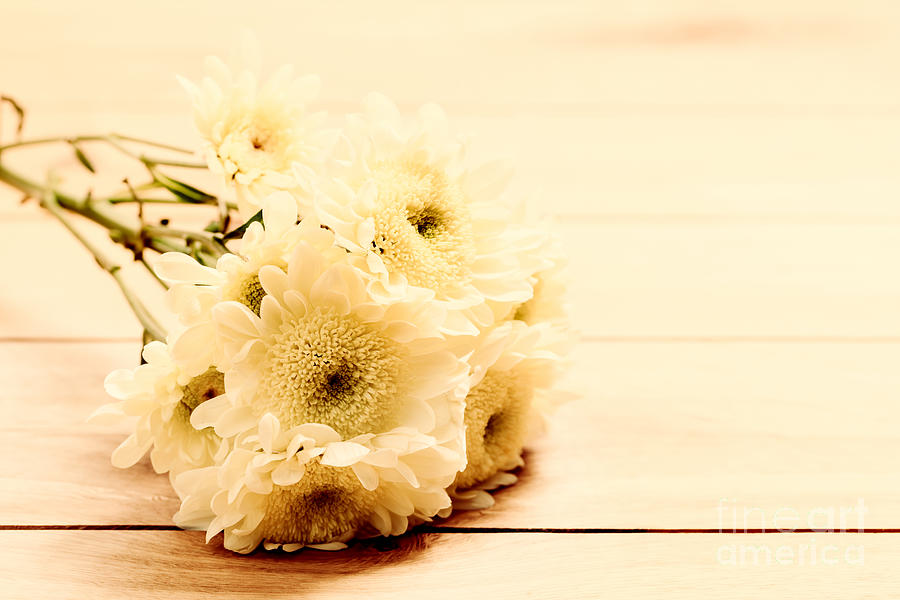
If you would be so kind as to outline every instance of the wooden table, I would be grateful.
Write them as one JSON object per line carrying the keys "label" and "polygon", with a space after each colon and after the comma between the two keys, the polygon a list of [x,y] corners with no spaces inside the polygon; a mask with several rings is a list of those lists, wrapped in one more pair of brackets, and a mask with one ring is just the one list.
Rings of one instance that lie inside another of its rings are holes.
{"label": "wooden table", "polygon": [[[241,24],[257,29],[272,65],[287,61],[324,76],[323,108],[343,113],[374,88],[395,97],[405,112],[428,100],[441,101],[462,131],[477,131],[485,147],[518,154],[517,193],[542,188],[570,250],[576,322],[584,333],[568,383],[583,397],[563,408],[549,434],[529,452],[519,485],[498,493],[492,510],[463,514],[395,542],[361,544],[341,553],[234,555],[170,524],[178,503],[165,477],[154,475],[147,461],[121,472],[108,459],[124,432],[89,426],[83,420],[103,399],[103,375],[137,360],[139,328],[114,286],[57,224],[5,188],[0,193],[0,544],[0,596],[7,598],[381,597],[590,598],[610,597],[853,598],[900,595],[900,433],[900,83],[900,3],[885,1],[633,2],[342,3],[320,4],[163,1],[139,6],[103,0],[6,4],[0,19],[0,89],[28,107],[28,136],[120,131],[181,144],[195,143],[186,100],[171,74],[200,75],[202,55],[225,52]],[[73,168],[70,151],[58,148],[23,158],[25,167]],[[844,534],[809,531],[844,527]]]}

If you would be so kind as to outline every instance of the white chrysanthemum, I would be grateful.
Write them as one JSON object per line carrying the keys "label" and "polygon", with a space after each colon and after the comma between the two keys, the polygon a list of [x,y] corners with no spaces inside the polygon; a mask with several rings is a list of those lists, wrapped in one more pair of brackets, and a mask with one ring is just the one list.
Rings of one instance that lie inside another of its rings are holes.
{"label": "white chrysanthemum", "polygon": [[449,309],[444,331],[454,334],[474,335],[530,296],[532,291],[517,249],[530,238],[524,229],[509,225],[510,211],[497,200],[508,179],[510,171],[497,161],[469,170],[463,160],[465,144],[451,138],[443,110],[431,104],[420,109],[418,129],[409,134],[403,133],[397,108],[381,95],[370,95],[365,102],[365,114],[348,118],[346,157],[322,186],[314,206],[321,221],[335,232],[339,242],[356,255],[367,270],[379,276],[382,295],[403,295],[408,286],[430,290]]}
{"label": "white chrysanthemum", "polygon": [[210,364],[219,364],[221,360],[221,349],[215,334],[211,310],[216,303],[226,300],[241,302],[254,312],[258,314],[264,292],[259,280],[259,270],[265,266],[285,269],[290,252],[301,238],[303,227],[316,229],[312,235],[318,235],[318,227],[310,225],[297,226],[297,208],[292,197],[287,192],[277,192],[264,199],[262,222],[251,223],[233,252],[221,256],[214,268],[203,266],[191,257],[178,252],[164,253],[155,264],[155,272],[171,286],[168,293],[169,303],[185,329],[173,343],[173,353],[189,372],[197,372]]}
{"label": "white chrysanthemum", "polygon": [[360,436],[343,442],[333,429],[320,424],[306,424],[281,432],[279,420],[269,413],[260,420],[258,432],[242,437],[222,465],[183,473],[173,484],[183,503],[174,520],[183,528],[207,529],[207,541],[224,530],[224,547],[240,553],[250,552],[263,542],[267,550],[280,547],[289,551],[309,546],[325,549],[339,549],[352,537],[403,534],[411,523],[426,520],[450,506],[450,499],[441,484],[447,477],[426,477],[422,471],[447,472],[459,468],[459,453],[437,443],[434,437],[412,431]]}
{"label": "white chrysanthemum", "polygon": [[[207,75],[197,84],[179,77],[192,99],[196,126],[204,141],[204,153],[211,170],[222,175],[227,182],[235,185],[241,215],[248,217],[259,210],[263,197],[276,190],[293,190],[299,199],[309,196],[302,184],[310,179],[308,174],[325,160],[336,138],[336,132],[324,127],[325,113],[309,113],[307,106],[318,94],[320,85],[318,77],[312,75],[294,78],[291,65],[282,66],[264,83],[258,86],[257,77],[261,62],[257,46],[251,38],[245,38],[239,64],[233,73],[217,56],[206,59]],[[294,173],[302,174],[299,180]]]}
{"label": "white chrysanthemum", "polygon": [[[472,369],[465,413],[467,456],[467,466],[457,477],[450,491],[456,509],[482,509],[494,504],[487,491],[516,482],[516,477],[508,471],[523,465],[521,454],[528,441],[542,428],[544,416],[565,399],[566,394],[552,389],[567,363],[566,357],[575,339],[562,311],[554,312],[554,320],[530,322],[525,315],[535,314],[537,310],[520,308],[514,311],[516,318],[501,324],[480,336],[476,349],[469,359]],[[539,295],[543,289],[556,291],[556,281],[547,279],[549,287],[536,287],[537,296],[527,301],[534,307],[545,307],[547,300]],[[541,274],[546,278],[556,265]]]}
{"label": "white chrysanthemum", "polygon": [[534,233],[530,238],[531,245],[523,249],[523,254],[529,257],[529,277],[533,290],[532,298],[514,308],[508,318],[522,321],[529,325],[545,324],[559,332],[570,332],[570,309],[566,295],[567,279],[565,272],[567,258],[558,237],[550,233],[549,223],[543,222],[532,225],[531,229]]}
{"label": "white chrysanthemum", "polygon": [[235,448],[221,467],[183,477],[176,485],[185,502],[176,520],[180,525],[205,527],[210,537],[224,529],[226,547],[243,553],[263,542],[299,546],[342,542],[354,535],[403,533],[410,518],[427,519],[450,504],[445,490],[465,463],[465,437],[462,424],[469,366],[450,351],[439,332],[446,310],[425,291],[411,288],[405,297],[386,304],[370,294],[371,276],[349,264],[346,250],[333,245],[333,235],[319,227],[306,229],[285,270],[267,265],[258,271],[264,293],[259,316],[239,302],[219,302],[212,311],[223,342],[227,395],[205,404],[191,416],[195,427],[213,426],[222,437],[235,438]]}
{"label": "white chrysanthemum", "polygon": [[224,449],[223,441],[211,428],[195,429],[190,422],[190,415],[201,404],[224,393],[223,374],[211,366],[198,375],[187,374],[173,358],[166,344],[154,341],[146,345],[142,353],[146,363],[131,370],[115,370],[105,380],[106,391],[119,401],[101,406],[90,418],[93,423],[115,423],[131,417],[137,417],[135,430],[112,454],[112,464],[121,468],[132,466],[149,451],[153,467],[158,474],[168,472],[174,476],[186,470],[212,465]]}
{"label": "white chrysanthemum", "polygon": [[566,260],[559,240],[548,232],[546,227],[533,227],[529,245],[521,250],[528,256],[524,261],[532,271],[529,277],[534,291],[531,298],[511,310],[505,322],[481,335],[469,360],[472,370],[466,413],[468,466],[456,479],[453,492],[455,508],[484,508],[494,502],[485,491],[516,482],[515,476],[507,471],[521,465],[521,451],[528,441],[543,429],[546,417],[571,395],[553,388],[569,363],[568,358],[576,337],[570,325],[565,294],[564,271]]}
{"label": "white chrysanthemum", "polygon": [[572,393],[554,389],[563,373],[570,365],[569,355],[578,337],[570,322],[570,307],[567,296],[568,279],[566,272],[567,258],[558,237],[550,233],[549,224],[545,222],[535,229],[539,234],[533,254],[540,257],[540,263],[530,277],[534,292],[529,300],[515,308],[510,317],[515,322],[522,323],[528,327],[519,326],[518,340],[509,347],[515,359],[521,358],[532,373],[536,389],[532,413],[530,437],[544,429],[547,419],[561,403],[576,396]]}

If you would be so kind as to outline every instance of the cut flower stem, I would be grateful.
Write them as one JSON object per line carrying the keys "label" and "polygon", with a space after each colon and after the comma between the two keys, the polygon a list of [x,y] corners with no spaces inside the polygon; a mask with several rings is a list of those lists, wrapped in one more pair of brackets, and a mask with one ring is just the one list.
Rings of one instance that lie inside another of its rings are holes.
{"label": "cut flower stem", "polygon": [[[0,146],[0,181],[22,192],[26,199],[34,198],[70,232],[93,256],[98,264],[113,277],[148,336],[160,340],[165,340],[166,332],[125,280],[122,266],[111,259],[78,229],[70,215],[74,213],[91,221],[107,230],[112,241],[129,250],[162,287],[169,288],[155,273],[144,255],[146,249],[160,253],[179,252],[192,256],[204,265],[214,265],[218,258],[228,252],[223,236],[205,231],[193,231],[160,225],[147,225],[143,219],[143,204],[171,204],[176,205],[205,204],[217,208],[219,228],[224,231],[232,204],[159,172],[156,167],[205,169],[206,165],[199,162],[150,157],[125,145],[136,144],[167,151],[190,155],[191,151],[166,144],[118,134],[109,134],[20,140]],[[52,181],[42,184],[10,169],[2,160],[7,152],[20,148],[63,143],[71,145],[80,164],[93,173],[96,169],[78,145],[86,142],[105,143],[126,156],[144,164],[153,180],[133,188],[126,180],[127,190],[105,198],[94,198],[90,193],[80,199],[57,190]],[[138,204],[137,219],[120,216],[114,207],[119,204]],[[166,190],[172,198],[141,198],[136,193],[150,190]]]}
{"label": "cut flower stem", "polygon": [[165,340],[166,336],[165,330],[154,317],[124,280],[121,266],[110,259],[92,242],[83,235],[74,225],[59,203],[53,191],[47,191],[41,202],[42,206],[60,222],[93,256],[99,266],[109,273],[117,283],[130,307],[149,336],[157,340]]}

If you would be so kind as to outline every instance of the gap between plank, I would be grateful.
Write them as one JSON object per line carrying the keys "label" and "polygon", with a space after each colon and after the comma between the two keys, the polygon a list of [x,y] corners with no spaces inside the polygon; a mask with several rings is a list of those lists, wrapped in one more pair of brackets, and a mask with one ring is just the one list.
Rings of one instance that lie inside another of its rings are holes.
{"label": "gap between plank", "polygon": [[[527,528],[505,527],[475,527],[437,526],[416,526],[411,533],[461,533],[470,534],[511,533],[583,534],[724,534],[728,535],[741,534],[797,534],[842,533],[857,534],[900,533],[900,528],[870,528],[836,531],[825,529],[797,529],[780,531],[776,529],[745,529],[733,531],[708,528]],[[186,531],[174,525],[114,525],[0,525],[0,531]]]}
{"label": "gap between plank", "polygon": [[[860,335],[862,336],[844,335],[708,335],[701,336],[679,335],[670,336],[638,335],[611,336],[588,334],[581,336],[580,341],[590,343],[684,343],[688,344],[699,343],[801,343],[892,344],[900,344],[900,336],[888,335],[882,336]],[[21,336],[0,336],[0,344],[9,343],[31,343],[36,344],[49,343],[71,344],[94,343],[138,343],[142,340],[138,337],[118,336],[98,337],[64,337],[42,336],[29,337]]]}
{"label": "gap between plank", "polygon": [[[700,103],[695,102],[580,100],[559,101],[549,100],[490,101],[458,99],[440,101],[441,107],[455,119],[489,117],[522,118],[558,118],[563,119],[633,117],[727,119],[742,118],[853,119],[894,118],[900,117],[900,110],[892,103],[836,103],[812,105],[801,102],[782,104],[767,102],[747,103],[728,101]],[[67,98],[64,102],[35,100],[29,104],[33,113],[64,113],[74,117],[93,116],[100,112],[124,115],[154,111],[158,116],[170,118],[183,116],[182,103],[174,104],[156,99],[143,102],[133,99],[128,110],[116,110],[116,104],[98,104],[94,98]],[[356,112],[359,108],[358,100],[333,97],[320,99],[316,106],[330,113]],[[422,102],[418,100],[403,100],[398,98],[394,101],[405,117],[415,114]]]}
{"label": "gap between plank", "polygon": [[42,336],[29,337],[21,336],[5,336],[0,338],[0,343],[33,343],[37,344],[44,343],[70,343],[74,344],[83,343],[123,343],[136,342],[138,343],[142,341],[140,337],[126,336],[119,337],[115,336],[101,337],[64,337]]}
{"label": "gap between plank", "polygon": [[[551,222],[563,225],[630,225],[683,226],[687,225],[702,226],[793,226],[797,227],[838,226],[848,226],[895,227],[900,225],[900,215],[831,214],[825,213],[651,213],[583,213],[575,211],[550,214]],[[43,213],[32,213],[22,214],[13,209],[0,208],[0,214],[5,222],[13,221],[35,223],[49,220]]]}
{"label": "gap between plank", "polygon": [[665,225],[680,226],[689,225],[704,226],[792,226],[796,227],[837,226],[859,226],[894,227],[900,224],[900,215],[874,215],[814,213],[631,213],[595,213],[561,212],[552,216],[553,221],[560,224],[570,225],[585,224],[608,225]]}
{"label": "gap between plank", "polygon": [[580,342],[605,343],[770,343],[844,343],[850,344],[869,343],[876,343],[893,344],[900,343],[900,336],[878,336],[828,335],[738,335],[686,336],[661,336],[645,335],[623,336],[584,335],[580,338]]}

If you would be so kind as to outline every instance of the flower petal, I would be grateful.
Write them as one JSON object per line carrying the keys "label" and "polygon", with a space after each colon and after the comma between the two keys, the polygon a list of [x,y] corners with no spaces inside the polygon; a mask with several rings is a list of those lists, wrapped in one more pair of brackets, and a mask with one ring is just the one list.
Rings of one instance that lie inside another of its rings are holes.
{"label": "flower petal", "polygon": [[366,447],[353,442],[337,442],[328,445],[324,454],[321,460],[322,464],[338,467],[344,467],[352,465],[368,454],[371,451]]}

